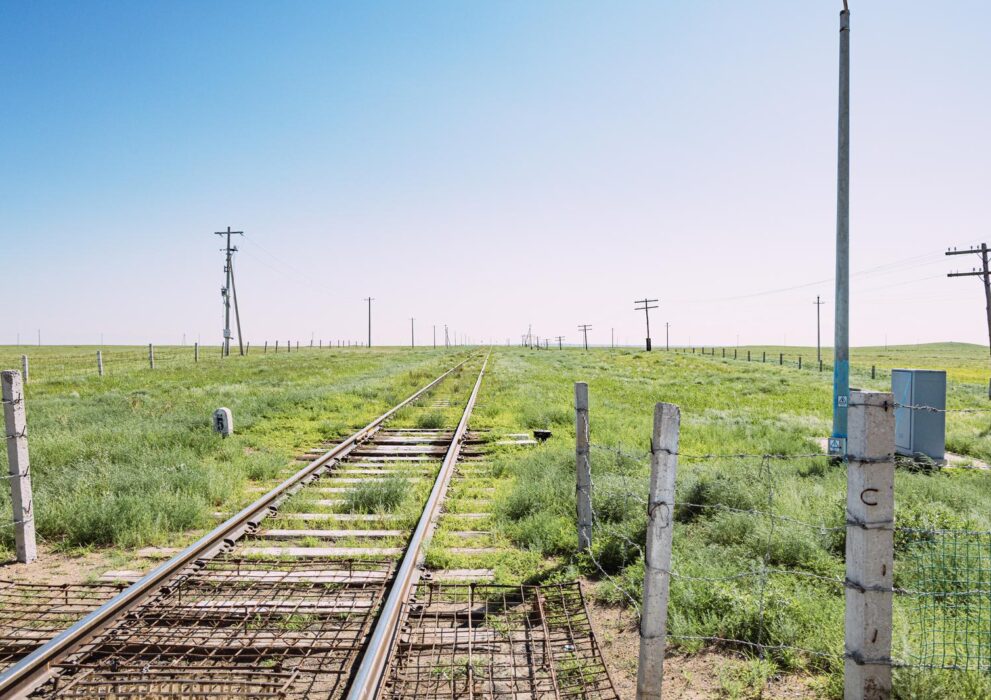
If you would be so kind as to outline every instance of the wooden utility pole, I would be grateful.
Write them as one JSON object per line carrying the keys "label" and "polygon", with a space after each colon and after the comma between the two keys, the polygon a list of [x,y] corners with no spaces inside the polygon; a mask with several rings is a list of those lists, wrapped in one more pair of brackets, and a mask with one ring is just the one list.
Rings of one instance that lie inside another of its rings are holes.
{"label": "wooden utility pole", "polygon": [[21,376],[17,371],[10,370],[0,373],[0,393],[3,403],[11,495],[11,501],[13,509],[14,537],[17,562],[26,563],[34,561],[37,556],[31,480],[30,474],[23,384]]}
{"label": "wooden utility pole", "polygon": [[588,346],[587,332],[593,327],[589,324],[583,324],[578,326],[578,329],[583,333],[584,341],[584,348],[587,352]]}
{"label": "wooden utility pole", "polygon": [[[967,250],[947,250],[945,254],[949,256],[969,254],[978,254],[981,259],[981,269],[974,268],[969,272],[957,272],[949,273],[947,277],[961,277],[980,276],[983,282],[985,294],[987,320],[989,336],[989,351],[991,351],[991,273],[989,269],[988,246],[985,242],[978,248],[971,248]],[[991,399],[991,381],[989,381],[988,395]]]}
{"label": "wooden utility pole", "polygon": [[820,363],[822,359],[821,354],[821,332],[820,311],[820,307],[826,302],[822,302],[818,294],[814,305],[816,306],[817,322],[817,358]]}
{"label": "wooden utility pole", "polygon": [[635,300],[635,310],[638,311],[642,310],[645,312],[646,326],[646,350],[651,352],[651,342],[649,322],[649,310],[658,308],[656,302],[659,300],[645,298],[644,300]]}
{"label": "wooden utility pole", "polygon": [[563,347],[563,341],[565,337],[566,336],[557,336],[556,338],[558,342],[559,346],[559,350],[564,348]]}

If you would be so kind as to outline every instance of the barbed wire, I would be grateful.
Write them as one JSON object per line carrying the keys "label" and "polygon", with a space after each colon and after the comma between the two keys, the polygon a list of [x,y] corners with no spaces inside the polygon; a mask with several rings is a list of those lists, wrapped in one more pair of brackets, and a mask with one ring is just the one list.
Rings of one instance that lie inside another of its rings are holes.
{"label": "barbed wire", "polygon": [[[762,658],[779,651],[832,660],[851,659],[858,663],[877,663],[898,668],[922,670],[987,671],[991,654],[987,638],[972,636],[980,624],[986,626],[991,595],[991,546],[983,547],[968,555],[948,554],[961,570],[943,574],[925,569],[940,565],[946,545],[939,537],[991,538],[991,531],[905,527],[898,527],[893,520],[867,523],[842,510],[835,522],[817,522],[776,512],[776,470],[772,469],[773,461],[829,457],[821,453],[796,455],[735,453],[687,455],[683,453],[679,457],[705,460],[734,459],[757,469],[751,475],[765,495],[764,506],[749,507],[715,502],[675,501],[673,522],[684,522],[692,510],[708,514],[727,513],[763,521],[759,559],[745,570],[710,574],[683,570],[674,564],[661,572],[685,585],[709,585],[753,581],[754,628],[750,639],[733,639],[732,635],[668,634],[670,640],[727,645],[751,649]],[[863,659],[859,654],[773,643],[768,614],[773,578],[793,578],[835,588],[838,593],[845,590],[886,593],[907,601],[911,634],[899,658]],[[898,566],[905,583],[866,586],[843,575],[805,569],[774,566],[774,547],[780,525],[797,526],[822,536],[847,533],[852,528],[892,531],[896,537],[919,539],[898,557]],[[641,617],[640,594],[633,582],[614,572],[628,565],[630,559],[645,560],[645,542],[641,539],[649,516],[645,492],[649,480],[645,472],[625,473],[606,472],[609,478],[603,487],[603,473],[597,470],[591,489],[593,544],[588,558],[608,583]],[[651,455],[589,442],[590,447],[645,466]],[[606,563],[600,554],[610,548],[610,540],[618,545],[619,559]],[[967,614],[970,628],[957,621],[947,628],[940,619]],[[896,457],[890,454],[849,462],[886,462]],[[933,620],[935,632],[926,632],[923,626],[926,619]],[[603,498],[612,503],[603,511]]]}

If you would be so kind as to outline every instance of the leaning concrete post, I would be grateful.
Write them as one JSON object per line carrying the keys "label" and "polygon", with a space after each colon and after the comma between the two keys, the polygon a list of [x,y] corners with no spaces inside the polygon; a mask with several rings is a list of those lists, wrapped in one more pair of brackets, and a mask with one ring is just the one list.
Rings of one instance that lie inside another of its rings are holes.
{"label": "leaning concrete post", "polygon": [[883,700],[891,695],[891,673],[894,495],[894,401],[891,392],[851,392],[848,411],[849,425],[848,445],[846,557],[844,699],[849,700]]}
{"label": "leaning concrete post", "polygon": [[592,538],[591,474],[590,456],[588,384],[584,382],[575,382],[576,435],[576,487],[578,534],[578,551],[583,552],[590,550]]}
{"label": "leaning concrete post", "polygon": [[29,381],[29,360],[27,354],[21,356],[22,374],[24,384]]}
{"label": "leaning concrete post", "polygon": [[5,428],[13,513],[14,535],[17,562],[28,563],[34,561],[37,557],[32,493],[29,463],[23,386],[21,376],[16,370],[2,371],[0,380],[4,410]]}
{"label": "leaning concrete post", "polygon": [[661,700],[664,654],[666,639],[666,618],[669,594],[676,470],[680,427],[680,410],[675,404],[657,403],[655,407],[651,451],[651,468],[645,555],[645,569],[642,612],[640,626],[640,643],[637,679],[637,700]]}
{"label": "leaning concrete post", "polygon": [[199,343],[195,341],[194,346],[194,363],[198,363],[199,355]]}
{"label": "leaning concrete post", "polygon": [[102,351],[99,349],[96,353],[97,364],[98,374],[100,377],[104,376],[104,366],[103,362]]}
{"label": "leaning concrete post", "polygon": [[148,357],[149,361],[150,369],[155,369],[155,360],[154,353],[153,344],[148,344]]}

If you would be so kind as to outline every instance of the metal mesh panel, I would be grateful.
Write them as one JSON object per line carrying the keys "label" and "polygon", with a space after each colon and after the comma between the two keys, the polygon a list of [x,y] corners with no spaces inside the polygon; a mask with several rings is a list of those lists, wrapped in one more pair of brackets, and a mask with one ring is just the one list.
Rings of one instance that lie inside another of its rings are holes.
{"label": "metal mesh panel", "polygon": [[509,697],[514,698],[618,698],[591,631],[585,602],[578,583],[543,586],[507,586],[491,584],[453,584],[421,583],[405,612],[405,623],[392,658],[381,698]]}
{"label": "metal mesh panel", "polygon": [[991,532],[923,530],[898,528],[896,532],[896,540],[905,553],[899,560],[896,570],[900,585],[896,592],[907,605],[911,655],[906,661],[913,666],[991,672]]}
{"label": "metal mesh panel", "polygon": [[109,583],[52,585],[48,584],[23,583],[0,579],[0,671],[13,664],[111,598],[122,590],[123,586]]}
{"label": "metal mesh panel", "polygon": [[135,608],[60,667],[57,680],[42,687],[37,697],[111,696],[116,698],[161,697],[229,697],[233,696],[302,698],[316,695],[331,698],[339,696],[366,637],[392,572],[392,561],[333,561],[309,559],[251,559],[222,557],[202,564],[177,578],[147,602]]}

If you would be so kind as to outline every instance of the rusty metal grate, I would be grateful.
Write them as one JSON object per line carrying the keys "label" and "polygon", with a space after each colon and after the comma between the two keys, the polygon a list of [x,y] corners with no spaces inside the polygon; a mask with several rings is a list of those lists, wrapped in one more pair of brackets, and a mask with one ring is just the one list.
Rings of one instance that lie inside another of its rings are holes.
{"label": "rusty metal grate", "polygon": [[101,605],[123,589],[124,585],[108,583],[80,584],[49,584],[16,582],[8,580],[0,580],[0,671],[16,662]]}
{"label": "rusty metal grate", "polygon": [[443,698],[468,697],[545,698],[618,698],[593,636],[581,587],[576,583],[541,586],[511,586],[491,584],[456,584],[420,583],[413,601],[407,607],[399,643],[391,659],[382,698]]}
{"label": "rusty metal grate", "polygon": [[342,693],[391,577],[393,561],[376,561],[222,557],[197,564],[122,618],[60,666],[56,678],[38,690],[36,697],[170,698],[175,697],[337,697]]}

